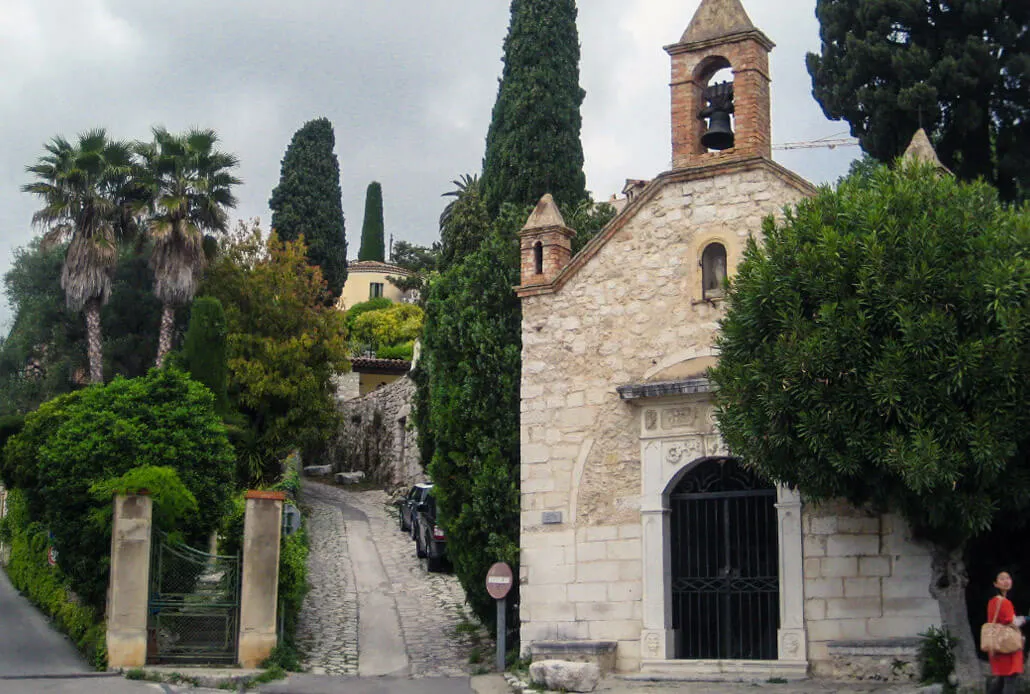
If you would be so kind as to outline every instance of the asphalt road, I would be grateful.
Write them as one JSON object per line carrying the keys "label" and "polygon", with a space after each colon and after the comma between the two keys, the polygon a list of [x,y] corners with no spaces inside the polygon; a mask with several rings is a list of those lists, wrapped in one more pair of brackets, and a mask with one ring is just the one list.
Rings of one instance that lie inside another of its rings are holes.
{"label": "asphalt road", "polygon": [[0,569],[0,694],[136,694],[162,691],[160,687],[127,681],[117,675],[95,672],[81,659],[73,645],[49,625],[45,618],[14,589],[4,572]]}

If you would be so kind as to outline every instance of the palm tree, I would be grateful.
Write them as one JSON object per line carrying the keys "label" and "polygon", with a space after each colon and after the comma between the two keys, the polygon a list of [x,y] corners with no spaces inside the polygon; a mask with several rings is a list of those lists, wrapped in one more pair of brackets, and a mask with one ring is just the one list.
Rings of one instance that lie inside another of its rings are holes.
{"label": "palm tree", "polygon": [[117,236],[133,225],[132,204],[132,153],[129,144],[108,139],[105,129],[94,129],[80,135],[75,146],[59,135],[43,146],[47,153],[25,169],[39,179],[22,187],[23,191],[39,196],[44,206],[33,215],[33,223],[44,228],[44,245],[69,242],[60,280],[68,308],[85,315],[91,383],[103,383],[102,340],[100,309],[110,296],[113,271],[118,259]]}
{"label": "palm tree", "polygon": [[175,309],[190,302],[195,294],[205,262],[203,243],[205,231],[225,232],[228,228],[228,210],[237,204],[231,188],[242,182],[229,172],[239,164],[236,156],[216,151],[217,136],[213,130],[192,129],[182,134],[172,134],[162,127],[153,128],[154,141],[150,143],[137,143],[135,149],[141,160],[143,176],[150,198],[149,234],[153,242],[150,263],[155,276],[154,292],[163,304],[157,362],[161,366],[172,345]]}

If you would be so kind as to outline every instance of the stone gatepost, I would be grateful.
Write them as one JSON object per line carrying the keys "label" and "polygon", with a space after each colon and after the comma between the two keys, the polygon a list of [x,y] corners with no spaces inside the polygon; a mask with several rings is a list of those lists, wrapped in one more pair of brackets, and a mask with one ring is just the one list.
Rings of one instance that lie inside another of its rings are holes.
{"label": "stone gatepost", "polygon": [[137,668],[145,665],[147,653],[147,615],[151,557],[152,499],[144,494],[114,496],[114,506],[107,611],[107,630],[106,639],[109,668]]}
{"label": "stone gatepost", "polygon": [[270,655],[277,643],[277,594],[282,508],[286,496],[284,492],[248,491],[246,497],[243,548],[243,563],[241,597],[239,648],[239,664],[245,668],[256,668]]}

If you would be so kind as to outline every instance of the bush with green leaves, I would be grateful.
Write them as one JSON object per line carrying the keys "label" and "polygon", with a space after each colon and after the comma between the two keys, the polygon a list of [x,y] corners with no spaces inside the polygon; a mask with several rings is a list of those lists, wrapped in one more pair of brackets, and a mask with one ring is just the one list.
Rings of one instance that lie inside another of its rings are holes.
{"label": "bush with green leaves", "polygon": [[[141,481],[125,474],[138,467],[172,468],[198,507],[177,525],[184,539],[196,545],[205,542],[227,511],[233,488],[234,456],[209,390],[176,369],[152,370],[147,376],[131,380],[118,378],[108,384],[94,386],[50,400],[26,418],[24,430],[7,441],[0,474],[6,483],[24,491],[30,519],[43,523],[53,535],[59,564],[83,604],[102,609],[107,589],[111,527],[90,522],[111,500],[96,498],[92,490],[98,485]],[[139,474],[142,479],[153,479],[154,470]]]}
{"label": "bush with green leaves", "polygon": [[393,304],[386,308],[362,313],[353,322],[353,327],[350,336],[353,341],[360,344],[369,345],[378,352],[380,349],[406,343],[412,343],[421,333],[424,316],[423,310],[416,305],[408,304]]}
{"label": "bush with green leaves", "polygon": [[963,687],[982,683],[967,612],[965,550],[1004,516],[1025,518],[1030,510],[1030,359],[1030,209],[1002,205],[995,190],[984,183],[963,184],[931,167],[905,163],[894,170],[884,167],[852,177],[787,211],[783,220],[765,220],[763,244],[750,240],[730,290],[717,344],[721,359],[711,375],[717,387],[719,428],[731,451],[765,479],[797,489],[809,501],[843,498],[857,506],[898,513],[930,548],[932,573],[929,589],[940,605],[942,623],[956,640],[956,674]]}
{"label": "bush with green leaves", "polygon": [[184,370],[188,372],[191,378],[207,386],[214,393],[216,410],[224,416],[230,409],[227,391],[228,376],[227,353],[227,328],[225,314],[221,303],[216,297],[202,296],[194,300],[191,307],[189,324],[179,358]]}
{"label": "bush with green leaves", "polygon": [[944,628],[933,626],[926,631],[920,634],[920,641],[918,653],[918,660],[920,667],[921,681],[925,683],[938,683],[950,688],[949,677],[953,674],[955,662],[953,650],[957,644],[957,640]]}

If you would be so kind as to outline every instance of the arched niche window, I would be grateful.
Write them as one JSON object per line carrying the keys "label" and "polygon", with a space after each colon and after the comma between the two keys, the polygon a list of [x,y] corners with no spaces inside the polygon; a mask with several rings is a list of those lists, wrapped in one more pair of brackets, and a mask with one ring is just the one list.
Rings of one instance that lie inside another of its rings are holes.
{"label": "arched niche window", "polygon": [[537,241],[534,245],[533,252],[534,250],[534,271],[536,275],[543,274],[543,247],[541,242]]}
{"label": "arched niche window", "polygon": [[726,248],[720,243],[714,242],[706,246],[702,254],[701,260],[703,297],[705,300],[724,297],[724,286],[727,276],[727,261]]}

